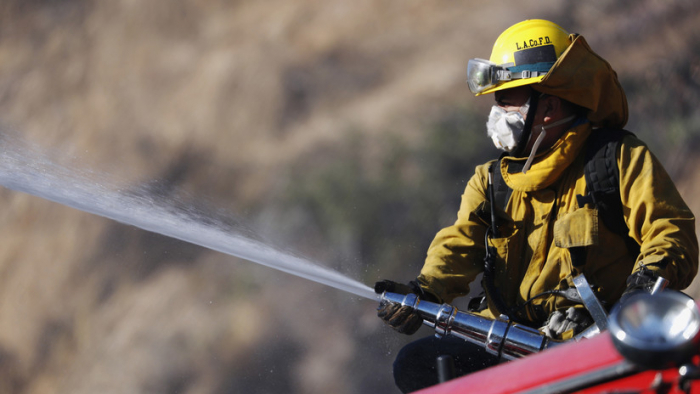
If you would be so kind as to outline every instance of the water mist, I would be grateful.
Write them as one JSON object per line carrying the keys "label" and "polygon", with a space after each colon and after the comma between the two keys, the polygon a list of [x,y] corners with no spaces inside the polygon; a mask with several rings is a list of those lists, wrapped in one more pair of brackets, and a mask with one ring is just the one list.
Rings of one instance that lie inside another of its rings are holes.
{"label": "water mist", "polygon": [[0,137],[0,186],[27,193],[77,209],[156,233],[171,237],[253,262],[360,296],[371,299],[378,299],[371,288],[338,272],[310,261],[281,251],[245,235],[243,229],[226,224],[221,220],[203,215],[191,207],[153,195],[145,188],[137,188],[127,191],[105,181],[104,175],[96,176],[91,172],[57,164],[38,148],[14,136],[3,133]]}

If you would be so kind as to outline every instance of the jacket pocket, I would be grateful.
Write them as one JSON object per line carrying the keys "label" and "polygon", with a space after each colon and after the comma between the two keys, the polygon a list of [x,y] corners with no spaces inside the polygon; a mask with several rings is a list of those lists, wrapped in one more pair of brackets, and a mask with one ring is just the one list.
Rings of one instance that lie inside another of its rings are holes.
{"label": "jacket pocket", "polygon": [[584,247],[599,244],[598,212],[596,209],[582,208],[568,213],[559,218],[554,225],[554,242],[557,247],[569,249],[575,247]]}

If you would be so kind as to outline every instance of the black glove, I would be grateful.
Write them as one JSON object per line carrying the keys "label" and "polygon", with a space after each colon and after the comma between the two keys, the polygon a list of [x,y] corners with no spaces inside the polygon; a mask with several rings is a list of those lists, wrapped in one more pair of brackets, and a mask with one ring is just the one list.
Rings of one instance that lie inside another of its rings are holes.
{"label": "black glove", "polygon": [[408,285],[400,283],[395,282],[390,280],[383,280],[375,283],[374,289],[376,294],[381,294],[385,292],[388,292],[400,294],[407,294],[412,293],[417,294],[416,291],[420,288],[416,283],[412,281]]}
{"label": "black glove", "polygon": [[545,324],[546,325],[539,329],[549,337],[552,338],[560,339],[563,333],[570,330],[573,330],[573,335],[577,335],[585,329],[594,323],[594,321],[586,309],[570,307],[564,312],[560,311],[556,311],[551,314]]}
{"label": "black glove", "polygon": [[410,306],[402,306],[399,304],[386,301],[382,301],[379,305],[377,315],[388,325],[398,332],[403,334],[412,335],[421,327],[423,320],[421,316]]}
{"label": "black glove", "polygon": [[383,280],[375,283],[374,289],[376,294],[381,294],[385,292],[388,292],[400,294],[407,294],[412,293],[417,295],[422,300],[437,303],[441,303],[438,297],[426,291],[415,281],[411,281],[407,284],[398,283],[390,280]]}
{"label": "black glove", "polygon": [[623,303],[633,295],[642,292],[650,293],[654,286],[659,276],[659,275],[652,270],[651,270],[643,266],[639,270],[628,277],[626,281],[627,286],[620,299],[620,302]]}
{"label": "black glove", "polygon": [[[421,327],[423,320],[417,312],[410,306],[402,306],[399,304],[386,301],[382,301],[379,305],[377,315],[387,324],[398,332],[410,335],[414,334]],[[400,294],[407,294],[412,293],[417,295],[420,299],[432,302],[438,302],[437,297],[423,290],[417,282],[411,281],[408,285],[395,282],[388,280],[383,280],[375,283],[375,293],[380,294],[385,292],[390,292]]]}

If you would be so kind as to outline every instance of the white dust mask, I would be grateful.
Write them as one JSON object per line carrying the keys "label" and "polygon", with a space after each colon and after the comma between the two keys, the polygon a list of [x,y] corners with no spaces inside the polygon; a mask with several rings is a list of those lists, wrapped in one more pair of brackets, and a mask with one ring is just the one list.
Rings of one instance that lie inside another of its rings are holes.
{"label": "white dust mask", "polygon": [[486,125],[488,135],[492,140],[496,147],[505,151],[510,152],[515,149],[522,135],[526,117],[529,107],[529,100],[516,111],[507,111],[495,104],[492,108]]}

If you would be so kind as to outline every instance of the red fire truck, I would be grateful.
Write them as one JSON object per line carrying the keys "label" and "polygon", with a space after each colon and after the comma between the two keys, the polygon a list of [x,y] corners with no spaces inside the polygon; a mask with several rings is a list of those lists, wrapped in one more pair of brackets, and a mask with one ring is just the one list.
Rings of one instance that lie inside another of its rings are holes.
{"label": "red fire truck", "polygon": [[447,304],[441,305],[420,300],[413,294],[384,293],[381,298],[387,302],[396,302],[412,306],[421,313],[425,323],[434,328],[437,336],[454,335],[470,342],[481,344],[489,351],[506,361],[494,367],[456,379],[443,378],[444,383],[419,391],[423,394],[456,394],[468,393],[491,394],[519,393],[536,394],[575,393],[700,393],[700,305],[685,294],[670,290],[658,290],[633,296],[623,304],[615,306],[608,315],[594,298],[587,298],[585,278],[578,292],[597,324],[569,342],[552,341],[537,330],[510,322],[505,318],[492,320],[467,312],[459,311]]}

